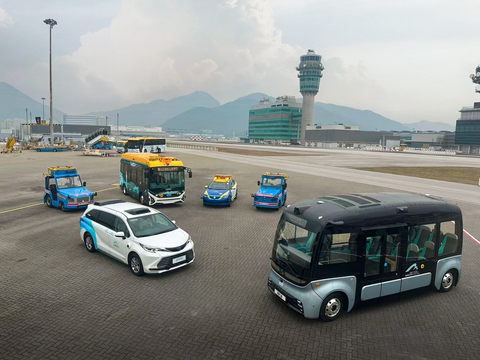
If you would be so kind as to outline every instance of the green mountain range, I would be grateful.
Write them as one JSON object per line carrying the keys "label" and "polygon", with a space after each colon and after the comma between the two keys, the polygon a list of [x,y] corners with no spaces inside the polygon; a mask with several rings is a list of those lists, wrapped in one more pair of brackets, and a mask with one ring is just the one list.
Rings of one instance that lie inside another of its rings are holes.
{"label": "green mountain range", "polygon": [[119,120],[121,125],[132,125],[156,127],[161,125],[168,120],[180,114],[199,107],[212,108],[220,106],[220,103],[209,94],[201,91],[197,91],[188,95],[177,97],[167,101],[162,99],[157,100],[144,104],[136,104],[123,108],[109,111],[97,112],[92,112],[87,115],[106,116],[116,118],[116,114],[119,114]]}
{"label": "green mountain range", "polygon": [[[248,118],[251,107],[258,104],[263,97],[275,101],[272,97],[262,93],[254,93],[222,105],[209,94],[201,91],[197,91],[188,95],[177,97],[167,101],[161,99],[143,104],[136,104],[123,108],[109,111],[88,113],[91,115],[106,116],[114,118],[119,114],[120,125],[153,127],[162,126],[164,130],[185,130],[189,131],[210,130],[214,133],[229,136],[245,136],[248,130]],[[361,130],[380,131],[423,130],[444,131],[453,131],[455,126],[444,123],[422,121],[412,124],[404,124],[387,118],[369,110],[360,110],[344,106],[315,102],[314,124],[321,125],[341,124],[359,126]],[[0,121],[18,118],[25,119],[25,108],[32,113],[33,120],[36,116],[42,116],[42,103],[34,100],[7,83],[0,82]],[[54,109],[54,121],[62,123],[64,113]],[[49,118],[49,107],[45,105],[45,118]]]}

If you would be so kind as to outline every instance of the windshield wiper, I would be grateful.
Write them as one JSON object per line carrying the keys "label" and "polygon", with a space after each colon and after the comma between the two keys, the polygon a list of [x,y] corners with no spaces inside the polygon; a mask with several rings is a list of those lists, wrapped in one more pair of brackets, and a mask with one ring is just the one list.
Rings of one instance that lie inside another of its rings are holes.
{"label": "windshield wiper", "polygon": [[[276,256],[276,260],[283,265],[282,267],[287,269],[288,270],[289,270],[296,276],[300,278],[302,278],[302,276],[295,271],[292,266],[292,265]],[[276,263],[275,259],[271,258],[270,259]]]}

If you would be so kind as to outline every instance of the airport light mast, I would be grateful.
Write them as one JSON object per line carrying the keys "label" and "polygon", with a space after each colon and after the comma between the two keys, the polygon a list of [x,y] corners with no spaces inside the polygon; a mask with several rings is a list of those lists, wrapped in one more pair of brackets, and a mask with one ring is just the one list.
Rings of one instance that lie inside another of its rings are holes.
{"label": "airport light mast", "polygon": [[314,102],[316,94],[318,93],[320,80],[322,76],[322,72],[324,68],[321,62],[321,56],[316,54],[313,49],[309,49],[307,54],[301,56],[299,66],[295,68],[299,72],[298,76],[300,80],[300,92],[303,96],[302,115],[301,138],[301,145],[305,147],[306,143],[305,138],[307,125],[312,125],[314,116]]}

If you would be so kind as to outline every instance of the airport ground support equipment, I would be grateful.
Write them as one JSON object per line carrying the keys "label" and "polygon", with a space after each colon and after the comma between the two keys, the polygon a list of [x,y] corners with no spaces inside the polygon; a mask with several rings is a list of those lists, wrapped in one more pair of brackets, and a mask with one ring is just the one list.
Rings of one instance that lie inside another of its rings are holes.
{"label": "airport ground support equipment", "polygon": [[259,191],[255,194],[251,195],[254,199],[253,205],[257,208],[272,208],[278,210],[283,206],[284,206],[287,198],[287,184],[288,176],[283,173],[274,173],[266,172],[262,174],[262,180],[257,182],[260,187]]}
{"label": "airport ground support equipment", "polygon": [[54,207],[66,211],[78,209],[85,209],[88,205],[93,203],[94,199],[97,194],[86,189],[86,183],[82,182],[79,174],[76,168],[70,165],[64,166],[56,166],[50,167],[44,177],[45,185],[43,201],[49,207]]}
{"label": "airport ground support equipment", "polygon": [[238,196],[238,183],[234,180],[232,175],[222,175],[216,174],[213,180],[210,184],[205,186],[206,190],[202,198],[204,205],[219,205],[230,206],[232,201],[234,201]]}

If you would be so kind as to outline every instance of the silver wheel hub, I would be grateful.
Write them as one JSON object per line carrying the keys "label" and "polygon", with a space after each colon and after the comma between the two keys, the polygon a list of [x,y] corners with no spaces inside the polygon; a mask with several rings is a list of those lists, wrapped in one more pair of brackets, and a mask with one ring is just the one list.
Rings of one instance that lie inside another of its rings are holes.
{"label": "silver wheel hub", "polygon": [[137,257],[133,257],[131,260],[131,267],[132,271],[136,273],[140,271],[140,262],[138,258]]}
{"label": "silver wheel hub", "polygon": [[445,290],[446,289],[450,288],[453,284],[453,276],[451,273],[447,273],[443,276],[442,281],[442,286]]}
{"label": "silver wheel hub", "polygon": [[328,302],[325,309],[325,315],[329,317],[335,317],[340,311],[341,307],[341,303],[339,299],[337,298],[333,298],[328,301]]}
{"label": "silver wheel hub", "polygon": [[86,240],[86,246],[89,250],[92,249],[93,245],[92,239],[89,237],[87,237]]}

